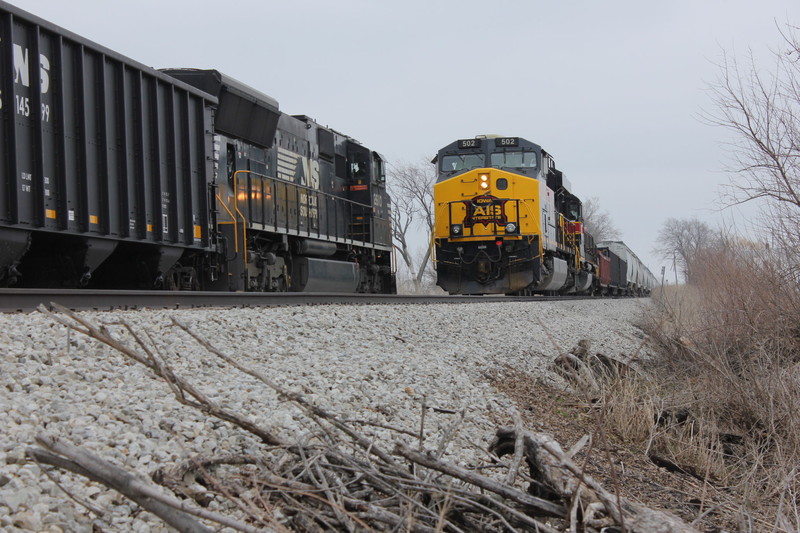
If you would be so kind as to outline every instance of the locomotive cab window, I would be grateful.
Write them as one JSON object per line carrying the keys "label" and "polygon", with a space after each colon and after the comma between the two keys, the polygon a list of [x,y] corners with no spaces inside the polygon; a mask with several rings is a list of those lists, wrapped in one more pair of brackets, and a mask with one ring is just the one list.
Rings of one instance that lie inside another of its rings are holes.
{"label": "locomotive cab window", "polygon": [[442,157],[441,166],[441,170],[444,172],[448,172],[468,170],[485,167],[485,158],[484,154],[460,154],[458,155],[447,155]]}
{"label": "locomotive cab window", "polygon": [[350,173],[351,179],[356,180],[362,180],[368,178],[368,167],[365,161],[356,160],[351,162],[350,167]]}
{"label": "locomotive cab window", "polygon": [[576,199],[573,201],[569,201],[567,205],[567,213],[571,220],[582,220],[582,214],[581,203]]}
{"label": "locomotive cab window", "polygon": [[506,152],[491,153],[491,166],[495,168],[500,168],[504,167],[509,168],[537,168],[536,152],[532,152],[504,151]]}
{"label": "locomotive cab window", "polygon": [[352,181],[370,181],[370,151],[358,145],[348,142],[347,154],[348,160],[348,164],[347,168],[348,174],[348,178]]}

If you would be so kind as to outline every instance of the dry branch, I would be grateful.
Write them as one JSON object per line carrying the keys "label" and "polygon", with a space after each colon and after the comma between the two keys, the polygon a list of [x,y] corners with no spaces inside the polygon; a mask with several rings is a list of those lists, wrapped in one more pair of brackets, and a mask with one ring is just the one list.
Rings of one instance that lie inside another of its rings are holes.
{"label": "dry branch", "polygon": [[179,531],[190,533],[210,533],[214,531],[188,516],[191,514],[246,533],[257,533],[259,530],[225,516],[190,506],[174,497],[162,493],[152,486],[124,470],[95,456],[86,450],[74,446],[54,436],[41,434],[36,437],[36,442],[44,448],[29,448],[26,453],[37,461],[71,471],[103,484],[119,492]]}
{"label": "dry branch", "polygon": [[413,462],[444,473],[453,477],[467,482],[483,489],[488,490],[516,502],[530,507],[538,511],[556,516],[564,516],[567,510],[562,506],[517,490],[512,487],[446,462],[438,461],[419,451],[410,448],[402,443],[398,443],[395,448],[395,452]]}
{"label": "dry branch", "polygon": [[[570,455],[564,452],[556,441],[548,435],[540,433],[525,432],[523,440],[525,450],[524,454],[532,471],[531,474],[552,489],[574,508],[578,507],[595,510],[601,509],[612,522],[585,513],[584,520],[588,525],[601,525],[624,524],[625,531],[632,533],[698,533],[698,531],[672,514],[648,508],[610,493],[572,461]],[[497,436],[491,447],[499,455],[507,453],[510,443],[519,441],[515,428],[503,428],[497,431]]]}

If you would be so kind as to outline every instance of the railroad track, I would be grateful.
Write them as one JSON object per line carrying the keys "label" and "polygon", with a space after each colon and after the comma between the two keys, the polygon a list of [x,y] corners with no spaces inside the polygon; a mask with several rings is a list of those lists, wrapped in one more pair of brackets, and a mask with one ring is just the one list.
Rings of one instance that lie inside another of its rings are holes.
{"label": "railroad track", "polygon": [[588,298],[584,296],[530,296],[522,297],[500,296],[452,296],[360,294],[308,293],[247,293],[225,292],[157,291],[89,290],[56,289],[0,289],[0,312],[27,312],[35,310],[39,305],[54,302],[75,310],[103,310],[152,308],[173,309],[220,307],[246,307],[324,304],[398,304],[453,303],[568,300]]}

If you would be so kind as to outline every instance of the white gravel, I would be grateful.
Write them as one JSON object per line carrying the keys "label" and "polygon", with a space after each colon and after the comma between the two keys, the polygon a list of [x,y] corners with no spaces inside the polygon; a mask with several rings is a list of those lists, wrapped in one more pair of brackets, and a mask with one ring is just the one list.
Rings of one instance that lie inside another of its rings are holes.
{"label": "white gravel", "polygon": [[[275,393],[255,380],[219,362],[185,334],[170,326],[173,316],[243,364],[259,369],[285,388],[302,393],[317,404],[348,417],[417,430],[423,397],[429,405],[467,412],[457,440],[449,448],[448,459],[474,465],[486,458],[481,451],[489,442],[499,421],[509,421],[510,401],[487,383],[487,375],[499,364],[507,364],[550,380],[548,367],[560,348],[569,349],[582,339],[592,340],[592,349],[610,355],[631,354],[641,346],[645,335],[635,326],[642,318],[647,300],[588,300],[569,302],[503,303],[443,305],[314,306],[274,309],[90,312],[81,314],[94,322],[125,321],[154,340],[176,372],[199,386],[210,398],[285,437],[301,436],[311,425],[292,404],[279,401]],[[118,494],[71,474],[55,474],[60,484],[106,511],[100,518],[72,502],[24,453],[39,432],[51,433],[86,448],[112,462],[145,475],[196,453],[259,453],[260,441],[225,423],[208,419],[177,403],[166,384],[153,378],[148,370],[99,343],[68,330],[41,313],[0,315],[0,527],[3,531],[92,532],[94,525],[103,531],[166,532],[166,527]],[[440,430],[453,420],[453,415],[430,413],[426,419],[426,447],[437,447]],[[365,425],[364,433],[385,439],[386,431]]]}

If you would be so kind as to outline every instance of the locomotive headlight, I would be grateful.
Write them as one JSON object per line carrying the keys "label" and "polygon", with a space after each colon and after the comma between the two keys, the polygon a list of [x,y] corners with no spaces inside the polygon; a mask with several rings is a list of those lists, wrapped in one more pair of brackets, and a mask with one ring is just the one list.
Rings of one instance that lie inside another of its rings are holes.
{"label": "locomotive headlight", "polygon": [[512,223],[508,223],[505,227],[506,234],[507,233],[512,233],[516,232],[517,228],[516,224]]}
{"label": "locomotive headlight", "polygon": [[479,184],[480,188],[485,190],[489,188],[489,175],[487,174],[480,174],[479,177],[480,182]]}

